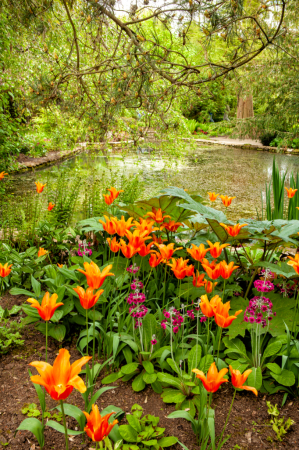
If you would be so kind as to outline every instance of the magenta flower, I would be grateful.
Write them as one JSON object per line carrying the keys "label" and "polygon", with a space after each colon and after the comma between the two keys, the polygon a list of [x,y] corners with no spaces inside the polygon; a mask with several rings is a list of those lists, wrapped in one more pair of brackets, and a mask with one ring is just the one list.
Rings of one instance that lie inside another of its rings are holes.
{"label": "magenta flower", "polygon": [[274,284],[271,282],[267,280],[257,280],[255,281],[254,282],[254,287],[260,292],[269,292],[274,290]]}

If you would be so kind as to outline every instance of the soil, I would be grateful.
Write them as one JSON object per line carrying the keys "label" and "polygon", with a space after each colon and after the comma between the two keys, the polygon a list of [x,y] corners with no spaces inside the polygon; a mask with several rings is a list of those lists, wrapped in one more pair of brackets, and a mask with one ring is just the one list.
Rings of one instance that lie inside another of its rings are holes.
{"label": "soil", "polygon": [[[260,394],[257,399],[251,392],[241,391],[237,393],[231,416],[225,434],[231,436],[224,446],[224,450],[240,449],[245,450],[276,449],[299,449],[298,400],[289,398],[285,405],[281,407],[283,395],[279,393],[272,396],[267,396]],[[0,442],[4,448],[15,450],[38,450],[39,446],[33,435],[26,431],[18,431],[15,436],[15,431],[25,417],[21,411],[25,404],[38,403],[36,392],[28,374],[28,364],[33,361],[40,360],[45,360],[45,337],[35,329],[33,325],[25,326],[23,333],[24,345],[13,349],[10,353],[0,356]],[[174,410],[174,405],[164,404],[160,396],[149,387],[139,393],[132,391],[131,384],[118,381],[112,384],[116,387],[102,395],[97,402],[100,411],[107,406],[112,404],[121,408],[128,414],[134,402],[140,404],[144,410],[144,414],[150,414],[161,417],[159,426],[166,428],[165,436],[176,436],[190,450],[199,450],[190,424],[183,419],[167,420],[168,414]],[[232,385],[223,385],[213,397],[213,404],[216,416],[216,435],[220,434],[229,409],[233,393]],[[273,404],[277,404],[280,412],[280,417],[290,418],[297,422],[288,432],[281,443],[275,439],[275,434],[269,424],[270,418],[267,412],[267,399]],[[45,435],[45,450],[53,449],[57,450],[64,449],[64,436],[51,428],[46,428]],[[69,437],[70,450],[89,449],[96,447],[87,436],[83,444],[81,436]],[[9,309],[15,304],[21,305],[27,298],[23,296],[13,296],[6,294],[0,301],[0,305]],[[75,346],[76,339],[74,335],[72,342],[68,341],[63,346],[71,352],[71,362],[81,357]],[[48,358],[52,365],[59,348],[58,342],[50,338]],[[79,406],[83,411],[83,403],[81,394],[74,390],[66,402]],[[56,404],[47,394],[46,400],[48,410],[54,408]],[[67,418],[68,427],[74,429],[78,424],[71,418]],[[96,389],[100,389],[103,372],[97,382]],[[176,450],[181,449],[181,445],[177,444],[172,448]],[[13,320],[21,320],[16,315]]]}

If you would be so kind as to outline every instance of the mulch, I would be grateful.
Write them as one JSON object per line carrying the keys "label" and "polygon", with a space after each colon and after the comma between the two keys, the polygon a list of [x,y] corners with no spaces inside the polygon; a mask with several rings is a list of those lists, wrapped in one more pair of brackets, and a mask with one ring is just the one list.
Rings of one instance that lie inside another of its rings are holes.
{"label": "mulch", "polygon": [[[297,399],[288,398],[285,406],[281,407],[283,394],[279,393],[272,396],[267,396],[260,394],[257,399],[251,392],[242,391],[237,393],[230,420],[225,435],[232,435],[222,449],[227,450],[239,449],[244,450],[277,449],[299,449],[299,430],[298,417],[299,403]],[[18,431],[15,436],[15,431],[25,417],[20,410],[27,404],[34,403],[39,404],[36,392],[28,374],[28,364],[33,361],[40,360],[45,360],[45,337],[35,329],[33,325],[28,325],[23,332],[24,346],[15,348],[10,353],[0,356],[0,442],[4,448],[15,450],[38,450],[39,446],[33,435],[26,431]],[[174,410],[174,405],[163,403],[161,397],[148,386],[144,391],[137,393],[132,390],[130,383],[119,381],[113,383],[116,389],[110,390],[102,395],[97,402],[100,411],[110,404],[121,408],[128,414],[133,404],[138,403],[144,408],[143,413],[161,417],[159,426],[166,428],[165,436],[176,436],[190,450],[199,450],[190,424],[182,419],[167,419],[168,414]],[[233,393],[232,385],[222,385],[213,398],[213,404],[216,416],[216,434],[219,435],[226,419]],[[293,425],[284,438],[282,443],[277,441],[274,432],[269,424],[270,418],[267,412],[267,399],[273,404],[277,404],[280,412],[280,417],[291,418],[297,423]],[[53,429],[46,428],[45,435],[45,450],[64,448],[64,436]],[[81,436],[70,437],[70,450],[95,448],[95,444],[86,436],[84,444]],[[0,301],[0,306],[10,308],[15,304],[22,304],[27,298],[23,296],[13,296],[6,294]],[[81,357],[75,346],[76,339],[73,335],[72,341],[68,341],[63,345],[71,352],[71,362]],[[74,404],[83,410],[84,406],[81,394],[74,390],[68,399],[68,403]],[[52,364],[59,349],[58,342],[50,338],[48,360]],[[55,407],[56,403],[47,395],[46,399],[48,410]],[[68,427],[74,429],[77,425],[73,418],[68,418]],[[102,373],[97,382],[96,389],[101,387],[101,378],[107,374]],[[177,444],[172,448],[178,450],[182,447]],[[20,320],[19,316],[15,316],[14,320]]]}

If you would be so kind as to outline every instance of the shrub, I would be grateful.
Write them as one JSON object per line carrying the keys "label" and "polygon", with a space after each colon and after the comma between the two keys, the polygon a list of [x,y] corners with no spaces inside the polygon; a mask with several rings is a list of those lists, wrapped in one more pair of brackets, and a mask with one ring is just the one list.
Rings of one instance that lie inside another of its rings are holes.
{"label": "shrub", "polygon": [[262,144],[262,145],[266,146],[270,146],[270,143],[277,137],[277,133],[274,131],[265,131],[260,137],[259,139]]}

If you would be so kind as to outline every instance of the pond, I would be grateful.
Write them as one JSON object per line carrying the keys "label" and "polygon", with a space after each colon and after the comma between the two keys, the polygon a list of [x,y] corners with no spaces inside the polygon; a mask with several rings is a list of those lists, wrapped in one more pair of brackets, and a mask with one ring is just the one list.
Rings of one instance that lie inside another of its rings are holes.
{"label": "pond", "polygon": [[[69,168],[71,177],[78,176],[88,177],[92,174],[100,176],[106,169],[123,172],[129,176],[139,172],[145,186],[145,193],[146,197],[157,194],[161,188],[169,186],[176,186],[187,189],[189,193],[197,193],[208,199],[207,192],[212,191],[222,194],[236,197],[228,211],[228,217],[234,219],[250,217],[256,217],[256,210],[261,213],[261,193],[265,198],[265,183],[270,181],[272,172],[273,155],[272,153],[240,149],[217,145],[198,145],[180,159],[164,156],[158,153],[138,153],[126,150],[122,155],[119,149],[110,151],[106,154],[93,152],[78,155],[57,165],[40,169],[34,172],[21,173],[10,177],[10,190],[16,194],[24,193],[35,188],[34,181],[38,180],[44,182],[50,177],[55,179],[60,171]],[[281,171],[287,171],[288,175],[286,179],[288,184],[290,174],[299,171],[299,156],[277,154],[275,157]],[[222,209],[222,203],[217,201],[213,204],[217,208]]]}

